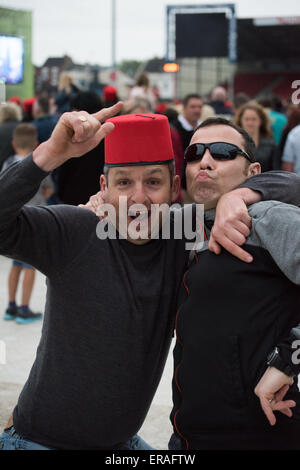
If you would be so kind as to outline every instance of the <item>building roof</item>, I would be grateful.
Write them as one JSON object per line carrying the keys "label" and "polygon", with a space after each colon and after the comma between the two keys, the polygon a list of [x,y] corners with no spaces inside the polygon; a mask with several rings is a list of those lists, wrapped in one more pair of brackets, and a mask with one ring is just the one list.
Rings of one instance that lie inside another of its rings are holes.
{"label": "building roof", "polygon": [[163,71],[163,66],[165,62],[165,59],[160,59],[156,58],[148,61],[145,66],[143,71],[149,73],[162,73]]}
{"label": "building roof", "polygon": [[63,56],[65,57],[56,57],[48,58],[44,64],[43,67],[62,67],[67,65],[69,66],[73,65],[73,62],[71,58],[67,56]]}

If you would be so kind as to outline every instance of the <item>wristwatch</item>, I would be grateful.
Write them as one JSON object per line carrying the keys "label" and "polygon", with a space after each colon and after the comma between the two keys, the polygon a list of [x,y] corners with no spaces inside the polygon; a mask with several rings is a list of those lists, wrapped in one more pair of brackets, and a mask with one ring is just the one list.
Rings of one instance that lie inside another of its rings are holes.
{"label": "wristwatch", "polygon": [[288,376],[293,377],[296,375],[295,373],[290,366],[286,363],[284,361],[280,355],[279,348],[275,347],[272,352],[268,355],[267,360],[267,364],[268,366],[272,366],[276,368]]}

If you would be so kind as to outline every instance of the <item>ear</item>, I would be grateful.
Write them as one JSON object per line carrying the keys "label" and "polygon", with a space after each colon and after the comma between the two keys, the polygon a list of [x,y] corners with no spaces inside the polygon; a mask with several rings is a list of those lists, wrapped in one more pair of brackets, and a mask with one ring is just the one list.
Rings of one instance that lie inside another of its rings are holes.
{"label": "ear", "polygon": [[100,183],[101,191],[105,192],[107,188],[107,184],[105,175],[103,173],[100,177]]}
{"label": "ear", "polygon": [[172,202],[175,202],[177,199],[179,195],[180,189],[180,177],[177,175],[175,175],[173,179],[172,192]]}
{"label": "ear", "polygon": [[13,148],[16,153],[17,153],[17,146],[15,140],[12,140],[11,143]]}
{"label": "ear", "polygon": [[247,174],[248,178],[257,174],[260,174],[261,172],[261,167],[260,163],[256,162],[249,165]]}

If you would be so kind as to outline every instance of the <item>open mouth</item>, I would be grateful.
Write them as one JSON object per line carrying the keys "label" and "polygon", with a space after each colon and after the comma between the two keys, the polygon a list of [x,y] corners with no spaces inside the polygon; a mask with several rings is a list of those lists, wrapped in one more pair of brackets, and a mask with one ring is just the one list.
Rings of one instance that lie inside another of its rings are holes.
{"label": "open mouth", "polygon": [[129,208],[128,215],[129,219],[132,221],[137,220],[135,219],[139,218],[139,222],[144,222],[142,221],[148,220],[151,215],[151,211],[135,211],[131,213]]}

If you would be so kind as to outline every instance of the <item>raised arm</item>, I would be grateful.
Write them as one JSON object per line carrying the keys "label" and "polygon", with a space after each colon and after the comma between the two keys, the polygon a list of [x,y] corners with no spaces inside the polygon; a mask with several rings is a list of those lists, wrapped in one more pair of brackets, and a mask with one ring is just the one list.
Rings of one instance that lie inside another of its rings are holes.
{"label": "raised arm", "polygon": [[59,121],[50,139],[41,145],[29,156],[21,162],[11,166],[0,175],[0,253],[6,256],[12,257],[31,264],[47,275],[62,266],[86,241],[81,239],[78,235],[80,229],[88,230],[91,214],[78,208],[67,206],[60,206],[34,207],[24,206],[34,195],[48,172],[54,169],[71,157],[77,157],[86,153],[114,128],[110,123],[101,125],[101,121],[120,111],[122,104],[120,103],[111,108],[105,109],[93,115],[84,112],[64,114]]}

